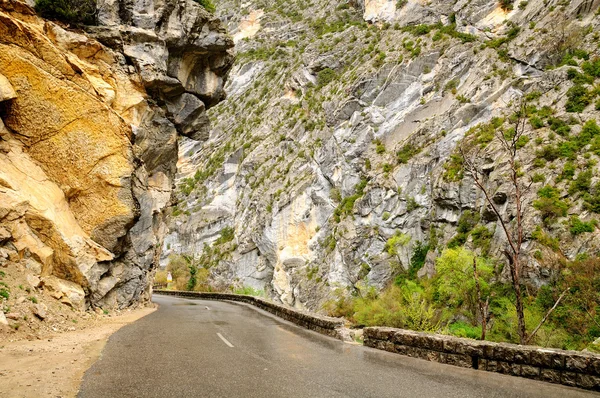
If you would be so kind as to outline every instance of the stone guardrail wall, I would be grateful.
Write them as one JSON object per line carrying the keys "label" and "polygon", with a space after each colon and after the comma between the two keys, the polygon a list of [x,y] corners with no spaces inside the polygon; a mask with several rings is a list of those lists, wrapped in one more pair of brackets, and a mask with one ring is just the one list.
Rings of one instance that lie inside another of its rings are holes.
{"label": "stone guardrail wall", "polygon": [[252,296],[223,293],[212,293],[181,291],[161,290],[154,290],[155,294],[211,300],[226,300],[246,303],[255,306],[272,314],[296,324],[307,329],[315,331],[325,335],[340,339],[344,339],[341,330],[344,326],[344,322],[342,319],[326,317],[307,313],[267,301],[267,300]]}
{"label": "stone guardrail wall", "polygon": [[523,377],[592,390],[600,391],[600,355],[575,351],[570,351],[512,344],[481,341],[442,335],[423,333],[400,329],[379,327],[369,327],[364,329],[364,345],[408,356],[458,366]]}

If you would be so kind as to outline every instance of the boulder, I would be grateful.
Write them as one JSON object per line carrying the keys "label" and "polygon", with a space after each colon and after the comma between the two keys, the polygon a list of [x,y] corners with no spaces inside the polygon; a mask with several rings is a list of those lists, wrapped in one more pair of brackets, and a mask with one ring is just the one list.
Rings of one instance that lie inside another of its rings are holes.
{"label": "boulder", "polygon": [[14,89],[10,82],[4,75],[0,74],[0,102],[1,102],[13,99],[17,97],[16,91]]}
{"label": "boulder", "polygon": [[71,306],[76,309],[81,310],[85,310],[85,292],[78,284],[52,276],[42,277],[42,284],[44,291],[49,292],[51,296],[65,304]]}
{"label": "boulder", "polygon": [[34,304],[31,308],[33,314],[41,320],[45,320],[47,317],[46,306],[40,303],[36,304]]}

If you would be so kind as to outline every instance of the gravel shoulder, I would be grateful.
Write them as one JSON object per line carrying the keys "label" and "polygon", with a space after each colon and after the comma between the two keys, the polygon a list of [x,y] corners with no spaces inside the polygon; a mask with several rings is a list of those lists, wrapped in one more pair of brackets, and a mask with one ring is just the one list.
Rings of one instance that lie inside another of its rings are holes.
{"label": "gravel shoulder", "polygon": [[99,357],[109,337],[123,326],[133,322],[155,311],[157,308],[141,308],[122,312],[118,315],[103,318],[85,325],[82,329],[60,333],[51,333],[39,339],[14,341],[0,340],[0,383],[2,387],[2,396],[7,398],[14,397],[24,398],[35,397],[55,397],[67,398],[76,396],[84,373]]}

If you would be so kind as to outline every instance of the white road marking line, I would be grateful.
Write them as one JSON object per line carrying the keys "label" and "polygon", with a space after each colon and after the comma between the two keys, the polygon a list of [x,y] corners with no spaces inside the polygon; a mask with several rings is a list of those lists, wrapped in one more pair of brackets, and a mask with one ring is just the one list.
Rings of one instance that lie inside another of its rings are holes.
{"label": "white road marking line", "polygon": [[219,333],[217,333],[218,337],[228,346],[231,348],[234,348],[234,346]]}

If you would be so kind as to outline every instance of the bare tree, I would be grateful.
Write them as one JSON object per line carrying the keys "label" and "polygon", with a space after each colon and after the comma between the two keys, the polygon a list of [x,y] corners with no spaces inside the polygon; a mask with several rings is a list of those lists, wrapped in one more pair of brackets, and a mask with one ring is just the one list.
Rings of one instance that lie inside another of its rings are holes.
{"label": "bare tree", "polygon": [[[523,100],[512,118],[510,118],[511,129],[505,131],[501,129],[495,129],[495,137],[508,159],[508,178],[513,191],[513,196],[516,213],[514,220],[506,220],[500,212],[485,184],[486,175],[478,161],[481,157],[478,148],[473,153],[461,145],[459,148],[465,169],[470,173],[476,185],[484,195],[486,202],[491,208],[502,228],[507,239],[507,247],[504,253],[507,258],[510,270],[511,281],[515,296],[515,302],[518,324],[518,332],[520,344],[528,344],[566,294],[568,289],[563,292],[552,307],[529,336],[527,335],[524,314],[523,297],[521,289],[521,281],[522,265],[521,261],[524,236],[523,222],[524,216],[524,209],[523,196],[531,187],[532,183],[526,184],[520,180],[521,173],[518,158],[518,151],[521,139],[525,133],[527,120],[527,103]],[[482,339],[485,339],[485,328],[487,323],[489,296],[485,303],[482,300],[479,286],[476,259],[473,265],[479,304],[482,321]]]}
{"label": "bare tree", "polygon": [[512,286],[516,297],[516,309],[518,321],[518,333],[521,344],[526,342],[526,333],[522,294],[520,287],[521,267],[521,251],[523,240],[523,224],[522,187],[519,178],[520,173],[517,159],[518,143],[524,133],[526,120],[525,113],[525,105],[523,102],[516,113],[512,134],[506,134],[500,129],[496,129],[495,135],[505,153],[508,155],[509,169],[509,177],[514,193],[514,201],[516,208],[516,220],[513,228],[509,220],[505,220],[496,205],[484,182],[485,175],[477,161],[478,153],[474,157],[470,157],[463,145],[459,147],[463,160],[465,168],[471,175],[475,183],[485,196],[486,201],[496,216],[504,232],[508,242],[508,248],[505,252],[509,263]]}
{"label": "bare tree", "polygon": [[476,291],[478,303],[478,308],[480,313],[482,329],[481,340],[485,340],[487,327],[487,323],[489,315],[489,296],[486,298],[485,303],[482,299],[481,289],[479,280],[479,276],[477,268],[477,257],[473,255],[473,269]]}

